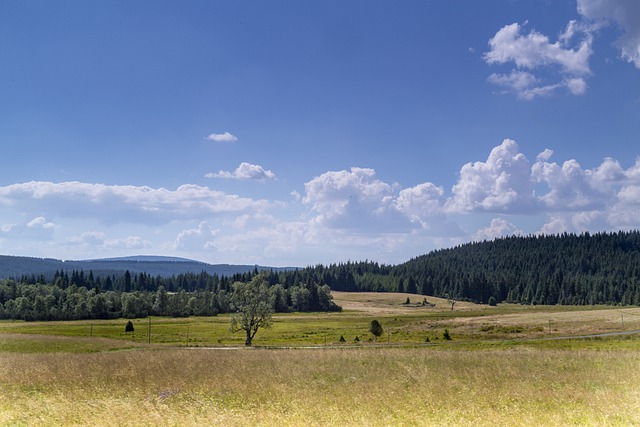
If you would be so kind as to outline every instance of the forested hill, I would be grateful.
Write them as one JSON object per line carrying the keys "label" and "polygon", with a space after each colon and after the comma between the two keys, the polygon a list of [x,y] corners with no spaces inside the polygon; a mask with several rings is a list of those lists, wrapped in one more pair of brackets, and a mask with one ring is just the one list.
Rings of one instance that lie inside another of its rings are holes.
{"label": "forested hill", "polygon": [[[260,270],[270,270],[270,285],[281,284],[287,289],[304,285],[312,288],[327,285],[334,291],[352,291],[407,292],[483,303],[506,302],[529,304],[611,304],[640,305],[640,231],[590,234],[567,234],[548,236],[507,237],[488,242],[475,242],[433,252],[394,266],[366,261],[314,266],[301,269],[277,269],[254,266],[212,266],[207,264],[177,260],[158,262],[149,259],[63,262],[55,260],[40,260],[35,265],[33,258],[0,257],[0,277],[22,277],[21,282],[27,283],[62,282],[92,288],[99,285],[104,290],[134,290],[154,292],[161,286],[172,292],[183,290],[190,292],[205,289],[220,290],[236,280],[245,281]],[[124,271],[132,273],[128,287]]]}
{"label": "forested hill", "polygon": [[58,271],[65,271],[69,272],[76,271],[92,272],[96,277],[123,276],[126,270],[132,273],[144,273],[154,277],[169,277],[182,274],[206,272],[211,275],[218,275],[231,276],[235,274],[249,272],[255,270],[272,270],[277,271],[286,270],[292,268],[278,268],[249,265],[209,264],[184,258],[143,256],[75,261],[64,261],[55,259],[13,256],[0,256],[0,278],[13,278],[18,279],[31,276],[43,276],[45,281],[51,281]]}
{"label": "forested hill", "polygon": [[602,304],[619,303],[636,305],[640,303],[640,233],[635,231],[610,234],[565,234],[558,236],[509,237],[487,242],[473,243],[419,257],[397,267],[395,273],[415,282],[422,292],[430,294],[457,296],[486,304],[492,295],[499,301],[538,304]]}
{"label": "forested hill", "polygon": [[528,304],[613,304],[640,305],[640,231],[628,232],[546,236],[508,237],[490,241],[472,243],[432,252],[396,266],[380,265],[371,261],[312,267],[287,274],[310,276],[329,285],[334,290],[361,291],[400,291],[486,303],[492,298],[497,302],[510,302]]}

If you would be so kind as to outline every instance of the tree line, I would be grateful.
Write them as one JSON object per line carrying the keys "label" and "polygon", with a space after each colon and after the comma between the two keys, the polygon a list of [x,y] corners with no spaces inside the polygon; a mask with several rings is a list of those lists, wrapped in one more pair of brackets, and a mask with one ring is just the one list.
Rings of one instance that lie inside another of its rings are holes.
{"label": "tree line", "polygon": [[[504,302],[525,304],[570,305],[605,304],[640,305],[640,231],[621,231],[615,233],[540,235],[503,237],[492,241],[474,242],[432,252],[398,265],[388,265],[365,261],[313,266],[285,271],[264,271],[264,279],[274,294],[273,303],[275,312],[298,311],[327,311],[340,309],[331,300],[330,291],[351,291],[406,292],[481,303]],[[260,273],[256,270],[227,276],[203,272],[182,274],[171,277],[152,276],[146,273],[98,275],[80,270],[56,271],[51,281],[41,275],[32,275],[0,281],[0,318],[36,320],[56,320],[121,317],[212,315],[234,311],[231,301],[235,283],[248,283]]]}
{"label": "tree line", "polygon": [[[144,274],[132,275],[127,271],[121,276],[94,277],[92,272],[73,271],[70,275],[64,272],[56,272],[53,282],[46,282],[43,277],[24,278],[20,280],[8,279],[0,281],[0,318],[28,320],[65,320],[127,318],[137,318],[151,315],[179,317],[194,316],[214,316],[220,313],[234,313],[237,309],[233,302],[234,291],[238,283],[249,283],[260,273],[256,270],[248,273],[234,275],[230,277],[205,274],[183,274],[170,278],[154,277]],[[340,307],[333,302],[330,288],[317,282],[280,284],[278,275],[272,272],[263,272],[264,281],[268,284],[271,305],[275,312],[305,311],[340,311]]]}

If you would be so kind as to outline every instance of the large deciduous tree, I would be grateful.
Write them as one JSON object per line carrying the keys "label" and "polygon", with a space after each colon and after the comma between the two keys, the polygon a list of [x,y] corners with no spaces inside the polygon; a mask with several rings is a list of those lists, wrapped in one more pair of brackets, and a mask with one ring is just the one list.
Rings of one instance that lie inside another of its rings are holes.
{"label": "large deciduous tree", "polygon": [[255,335],[260,328],[267,328],[271,326],[274,309],[274,293],[270,290],[268,282],[268,276],[265,274],[259,274],[252,279],[250,283],[236,282],[233,285],[233,293],[231,297],[231,302],[235,308],[236,312],[232,315],[230,323],[230,330],[234,333],[240,331],[244,331],[246,335],[245,345],[250,346]]}

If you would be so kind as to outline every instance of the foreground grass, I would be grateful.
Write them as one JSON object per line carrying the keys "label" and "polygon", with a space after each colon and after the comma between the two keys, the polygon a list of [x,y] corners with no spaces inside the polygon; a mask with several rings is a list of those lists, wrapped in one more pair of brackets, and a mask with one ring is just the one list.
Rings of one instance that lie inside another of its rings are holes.
{"label": "foreground grass", "polygon": [[269,425],[467,425],[471,426],[520,425],[640,425],[640,355],[636,352],[618,352],[587,350],[571,351],[519,347],[510,349],[482,350],[469,352],[427,348],[399,349],[267,350],[142,349],[116,352],[23,354],[0,352],[0,425],[32,426],[89,425],[145,426],[156,425],[219,425],[238,426]]}
{"label": "foreground grass", "polygon": [[[337,293],[336,299],[346,309],[341,313],[275,315],[273,329],[260,331],[255,343],[260,346],[333,346],[325,349],[232,349],[242,345],[243,337],[228,333],[228,317],[177,319],[159,318],[134,320],[135,333],[124,333],[125,320],[62,322],[0,322],[0,426],[57,426],[61,425],[124,426],[196,426],[205,425],[250,426],[347,425],[351,426],[436,425],[502,426],[595,425],[627,426],[640,424],[640,335],[568,339],[563,338],[640,329],[640,308],[592,307],[536,307],[509,305],[491,307],[459,302],[452,311],[445,301],[429,298],[437,307],[406,306],[406,294],[365,294]],[[367,325],[373,317],[379,319],[386,331],[380,341],[371,343]],[[443,329],[450,331],[454,341],[442,340]],[[216,346],[223,349],[179,348]],[[344,345],[337,342],[341,335],[348,340]],[[410,296],[413,301],[421,301],[423,296]]]}

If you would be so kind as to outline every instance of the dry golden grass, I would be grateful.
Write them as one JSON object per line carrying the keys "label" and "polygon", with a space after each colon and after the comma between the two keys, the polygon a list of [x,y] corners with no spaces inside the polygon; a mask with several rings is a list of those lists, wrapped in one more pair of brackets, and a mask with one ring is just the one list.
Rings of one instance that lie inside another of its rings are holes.
{"label": "dry golden grass", "polygon": [[[332,291],[335,303],[341,306],[347,311],[352,311],[365,312],[373,315],[410,314],[414,314],[422,312],[434,313],[447,312],[451,311],[451,307],[446,299],[430,296],[402,293],[351,292],[344,292]],[[457,310],[484,310],[490,308],[488,305],[481,305],[460,301],[453,306]],[[415,307],[414,304],[420,303],[426,298],[429,303],[435,304],[435,307],[426,309]],[[404,305],[407,298],[410,298],[411,305]]]}
{"label": "dry golden grass", "polygon": [[0,425],[50,426],[71,425],[113,426],[183,426],[219,425],[234,426],[365,425],[369,426],[428,425],[508,426],[513,425],[640,425],[640,354],[632,352],[534,350],[525,348],[494,351],[455,351],[423,349],[275,350],[239,350],[169,349],[165,348],[78,354],[61,353],[39,354],[0,353]]}
{"label": "dry golden grass", "polygon": [[[146,319],[136,321],[137,337],[123,337],[123,321],[69,322],[0,323],[0,426],[199,426],[204,425],[261,426],[408,426],[421,425],[452,426],[543,426],[558,425],[627,426],[640,424],[640,341],[629,337],[601,340],[509,342],[512,338],[617,331],[624,315],[625,329],[640,328],[640,308],[485,306],[459,302],[452,313],[446,301],[428,297],[436,308],[402,306],[408,294],[364,294],[336,293],[336,300],[345,307],[345,313],[277,315],[273,329],[261,331],[260,342],[269,345],[322,343],[328,336],[344,334],[352,345],[355,334],[365,337],[369,319],[379,316],[392,343],[424,344],[424,336],[438,337],[446,327],[454,337],[452,344],[439,340],[436,346],[417,348],[393,348],[371,343],[362,347],[306,350],[231,349],[219,350],[170,348],[168,344],[183,345],[189,323],[192,344],[207,345],[234,343],[226,329],[228,318],[194,319],[153,319],[154,345],[146,345]],[[409,295],[413,303],[424,297]]]}

